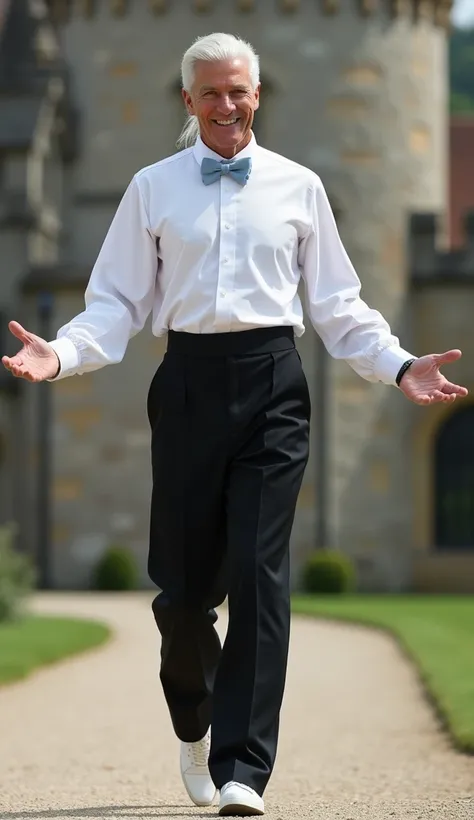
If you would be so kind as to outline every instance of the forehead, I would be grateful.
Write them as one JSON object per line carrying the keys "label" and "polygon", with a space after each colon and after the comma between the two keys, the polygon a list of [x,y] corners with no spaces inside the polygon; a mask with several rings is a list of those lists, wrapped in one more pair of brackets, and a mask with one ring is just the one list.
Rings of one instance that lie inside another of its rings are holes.
{"label": "forehead", "polygon": [[195,65],[194,84],[196,88],[207,86],[221,90],[241,85],[247,86],[251,86],[251,79],[249,67],[246,61],[238,58],[233,59],[218,61],[197,61]]}

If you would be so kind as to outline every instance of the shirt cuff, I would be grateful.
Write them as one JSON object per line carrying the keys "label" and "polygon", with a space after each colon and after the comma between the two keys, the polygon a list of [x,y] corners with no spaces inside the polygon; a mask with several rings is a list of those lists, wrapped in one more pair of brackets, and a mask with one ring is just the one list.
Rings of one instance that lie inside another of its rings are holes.
{"label": "shirt cuff", "polygon": [[72,375],[77,372],[80,364],[80,357],[79,352],[73,342],[68,337],[61,337],[49,343],[58,357],[60,365],[60,371],[56,376],[47,381],[54,382]]}
{"label": "shirt cuff", "polygon": [[374,373],[378,380],[386,384],[396,386],[396,378],[401,367],[407,360],[417,358],[402,348],[398,345],[394,345],[384,349],[381,354],[377,357],[374,369]]}

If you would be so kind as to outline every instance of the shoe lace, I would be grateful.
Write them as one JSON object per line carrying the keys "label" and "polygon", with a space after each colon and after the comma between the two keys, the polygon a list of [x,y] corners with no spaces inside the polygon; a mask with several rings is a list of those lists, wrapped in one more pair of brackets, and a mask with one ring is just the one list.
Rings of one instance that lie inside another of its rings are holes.
{"label": "shoe lace", "polygon": [[200,766],[206,766],[208,762],[209,748],[209,742],[207,738],[205,738],[200,741],[194,742],[187,745],[189,755],[193,765]]}

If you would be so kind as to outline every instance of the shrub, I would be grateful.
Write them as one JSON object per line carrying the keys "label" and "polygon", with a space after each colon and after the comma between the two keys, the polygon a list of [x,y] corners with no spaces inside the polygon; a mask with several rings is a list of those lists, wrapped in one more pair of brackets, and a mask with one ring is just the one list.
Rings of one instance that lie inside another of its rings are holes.
{"label": "shrub", "polygon": [[36,581],[34,567],[29,557],[17,551],[14,546],[15,526],[11,525],[0,526],[0,622],[11,621],[18,619],[24,614],[27,599],[32,591]]}
{"label": "shrub", "polygon": [[96,590],[107,591],[124,591],[136,589],[138,584],[138,572],[135,559],[132,553],[129,549],[119,546],[111,546],[105,552],[99,560],[95,569],[93,580],[93,586]]}
{"label": "shrub", "polygon": [[350,559],[343,553],[333,550],[319,550],[312,553],[307,560],[303,570],[303,584],[305,592],[325,594],[341,594],[351,591],[355,585],[355,569]]}

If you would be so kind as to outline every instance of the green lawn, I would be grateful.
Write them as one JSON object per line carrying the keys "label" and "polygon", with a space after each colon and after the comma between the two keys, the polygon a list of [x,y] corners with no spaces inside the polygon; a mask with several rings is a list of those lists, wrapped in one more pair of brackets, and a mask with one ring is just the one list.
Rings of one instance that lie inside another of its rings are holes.
{"label": "green lawn", "polygon": [[14,681],[25,677],[38,667],[56,662],[67,657],[101,645],[110,637],[110,631],[108,627],[97,622],[59,617],[30,616],[16,623],[0,624],[0,685]]}
{"label": "green lawn", "polygon": [[399,644],[416,666],[426,690],[443,724],[450,734],[455,746],[465,752],[474,753],[474,596],[378,596],[357,595],[353,596],[294,596],[291,609],[296,614],[349,621],[384,629],[396,637]]}

